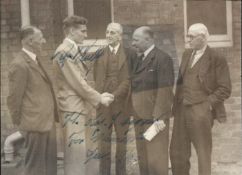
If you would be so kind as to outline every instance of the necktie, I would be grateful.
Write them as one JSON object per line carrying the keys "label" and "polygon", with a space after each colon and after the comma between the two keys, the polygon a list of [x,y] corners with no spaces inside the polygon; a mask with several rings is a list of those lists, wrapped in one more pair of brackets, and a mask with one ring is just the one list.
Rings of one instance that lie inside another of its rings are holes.
{"label": "necktie", "polygon": [[111,52],[112,55],[115,55],[115,49],[113,48]]}
{"label": "necktie", "polygon": [[143,52],[142,55],[141,53],[138,57],[140,61],[141,59],[143,61],[145,55],[144,54]]}
{"label": "necktie", "polygon": [[193,66],[194,59],[195,59],[196,52],[195,49],[192,53],[192,54],[189,61],[189,67],[192,68]]}

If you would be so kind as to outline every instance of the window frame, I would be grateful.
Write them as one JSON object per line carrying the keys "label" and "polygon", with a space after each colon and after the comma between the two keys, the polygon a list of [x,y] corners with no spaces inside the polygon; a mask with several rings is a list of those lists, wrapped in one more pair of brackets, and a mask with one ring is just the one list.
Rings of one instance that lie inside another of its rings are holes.
{"label": "window frame", "polygon": [[22,27],[28,25],[30,25],[30,11],[29,4],[29,0],[20,0],[21,16],[21,25]]}
{"label": "window frame", "polygon": [[[223,35],[217,34],[219,35],[214,35],[214,34],[209,36],[208,41],[209,46],[214,47],[232,47],[233,45],[232,28],[232,1],[226,1],[226,14],[227,30],[227,34]],[[188,43],[187,30],[188,26],[187,25],[187,0],[183,0],[184,6],[184,33],[185,47],[187,48],[189,47]]]}
{"label": "window frame", "polygon": [[[83,46],[84,45],[90,45],[91,43],[95,43],[94,46],[99,46],[108,44],[106,43],[106,39],[102,38],[104,39],[98,39],[96,42],[95,39],[90,39],[84,40]],[[67,0],[67,6],[68,16],[74,15],[74,4],[73,0]],[[114,0],[110,0],[111,6],[111,22],[114,22]]]}

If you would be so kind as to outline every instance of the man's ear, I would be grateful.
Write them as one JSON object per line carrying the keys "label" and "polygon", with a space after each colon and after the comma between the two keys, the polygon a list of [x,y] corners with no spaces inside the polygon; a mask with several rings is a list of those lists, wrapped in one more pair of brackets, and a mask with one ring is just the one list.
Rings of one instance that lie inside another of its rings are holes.
{"label": "man's ear", "polygon": [[33,38],[31,36],[27,38],[24,40],[24,44],[25,43],[29,45],[32,46],[33,42]]}
{"label": "man's ear", "polygon": [[69,30],[69,35],[71,35],[72,36],[74,32],[74,29],[71,27]]}

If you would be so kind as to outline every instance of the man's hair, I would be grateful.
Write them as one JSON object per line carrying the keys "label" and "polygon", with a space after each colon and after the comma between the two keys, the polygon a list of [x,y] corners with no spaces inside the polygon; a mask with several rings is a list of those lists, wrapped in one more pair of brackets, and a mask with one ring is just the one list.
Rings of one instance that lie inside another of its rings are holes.
{"label": "man's hair", "polygon": [[151,38],[153,39],[154,37],[154,33],[152,29],[148,26],[144,26],[140,28],[144,29],[143,30],[143,33],[147,35]]}
{"label": "man's hair", "polygon": [[115,28],[119,34],[123,34],[123,28],[121,24],[119,23],[111,22],[113,23],[109,23],[107,27],[108,28],[110,26],[116,27]]}
{"label": "man's hair", "polygon": [[204,24],[200,23],[197,23],[193,24],[190,26],[188,30],[188,34],[199,35],[203,35],[207,40],[209,36],[208,28],[207,30],[207,28]]}
{"label": "man's hair", "polygon": [[63,21],[63,29],[66,35],[67,34],[69,33],[69,29],[72,28],[77,28],[79,24],[80,25],[85,25],[89,22],[88,21],[86,18],[74,15],[66,17]]}
{"label": "man's hair", "polygon": [[36,30],[40,30],[36,27],[34,26],[29,26],[31,25],[27,26],[23,26],[20,30],[20,36],[21,40],[23,40],[34,34],[36,31]]}

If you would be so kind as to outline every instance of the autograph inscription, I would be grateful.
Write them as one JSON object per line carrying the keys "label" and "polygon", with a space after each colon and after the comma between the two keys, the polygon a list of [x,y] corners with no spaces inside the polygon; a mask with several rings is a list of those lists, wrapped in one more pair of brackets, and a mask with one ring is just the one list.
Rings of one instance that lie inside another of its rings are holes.
{"label": "autograph inscription", "polygon": [[104,154],[103,152],[103,154],[98,152],[98,151],[97,147],[95,150],[92,150],[88,149],[87,152],[87,160],[84,162],[85,164],[89,162],[90,160],[95,159],[102,159],[108,156],[109,156],[110,153],[109,152]]}
{"label": "autograph inscription", "polygon": [[102,47],[98,48],[95,52],[89,52],[92,47],[93,47],[97,40],[95,40],[95,41],[92,45],[83,47],[79,46],[78,49],[78,50],[75,54],[71,54],[73,53],[74,45],[70,48],[69,49],[65,48],[60,51],[55,53],[55,54],[52,58],[52,60],[56,58],[61,68],[62,66],[63,68],[66,59],[70,59],[76,61],[78,60],[83,61],[94,61],[101,57],[103,55],[104,51],[104,47]]}

